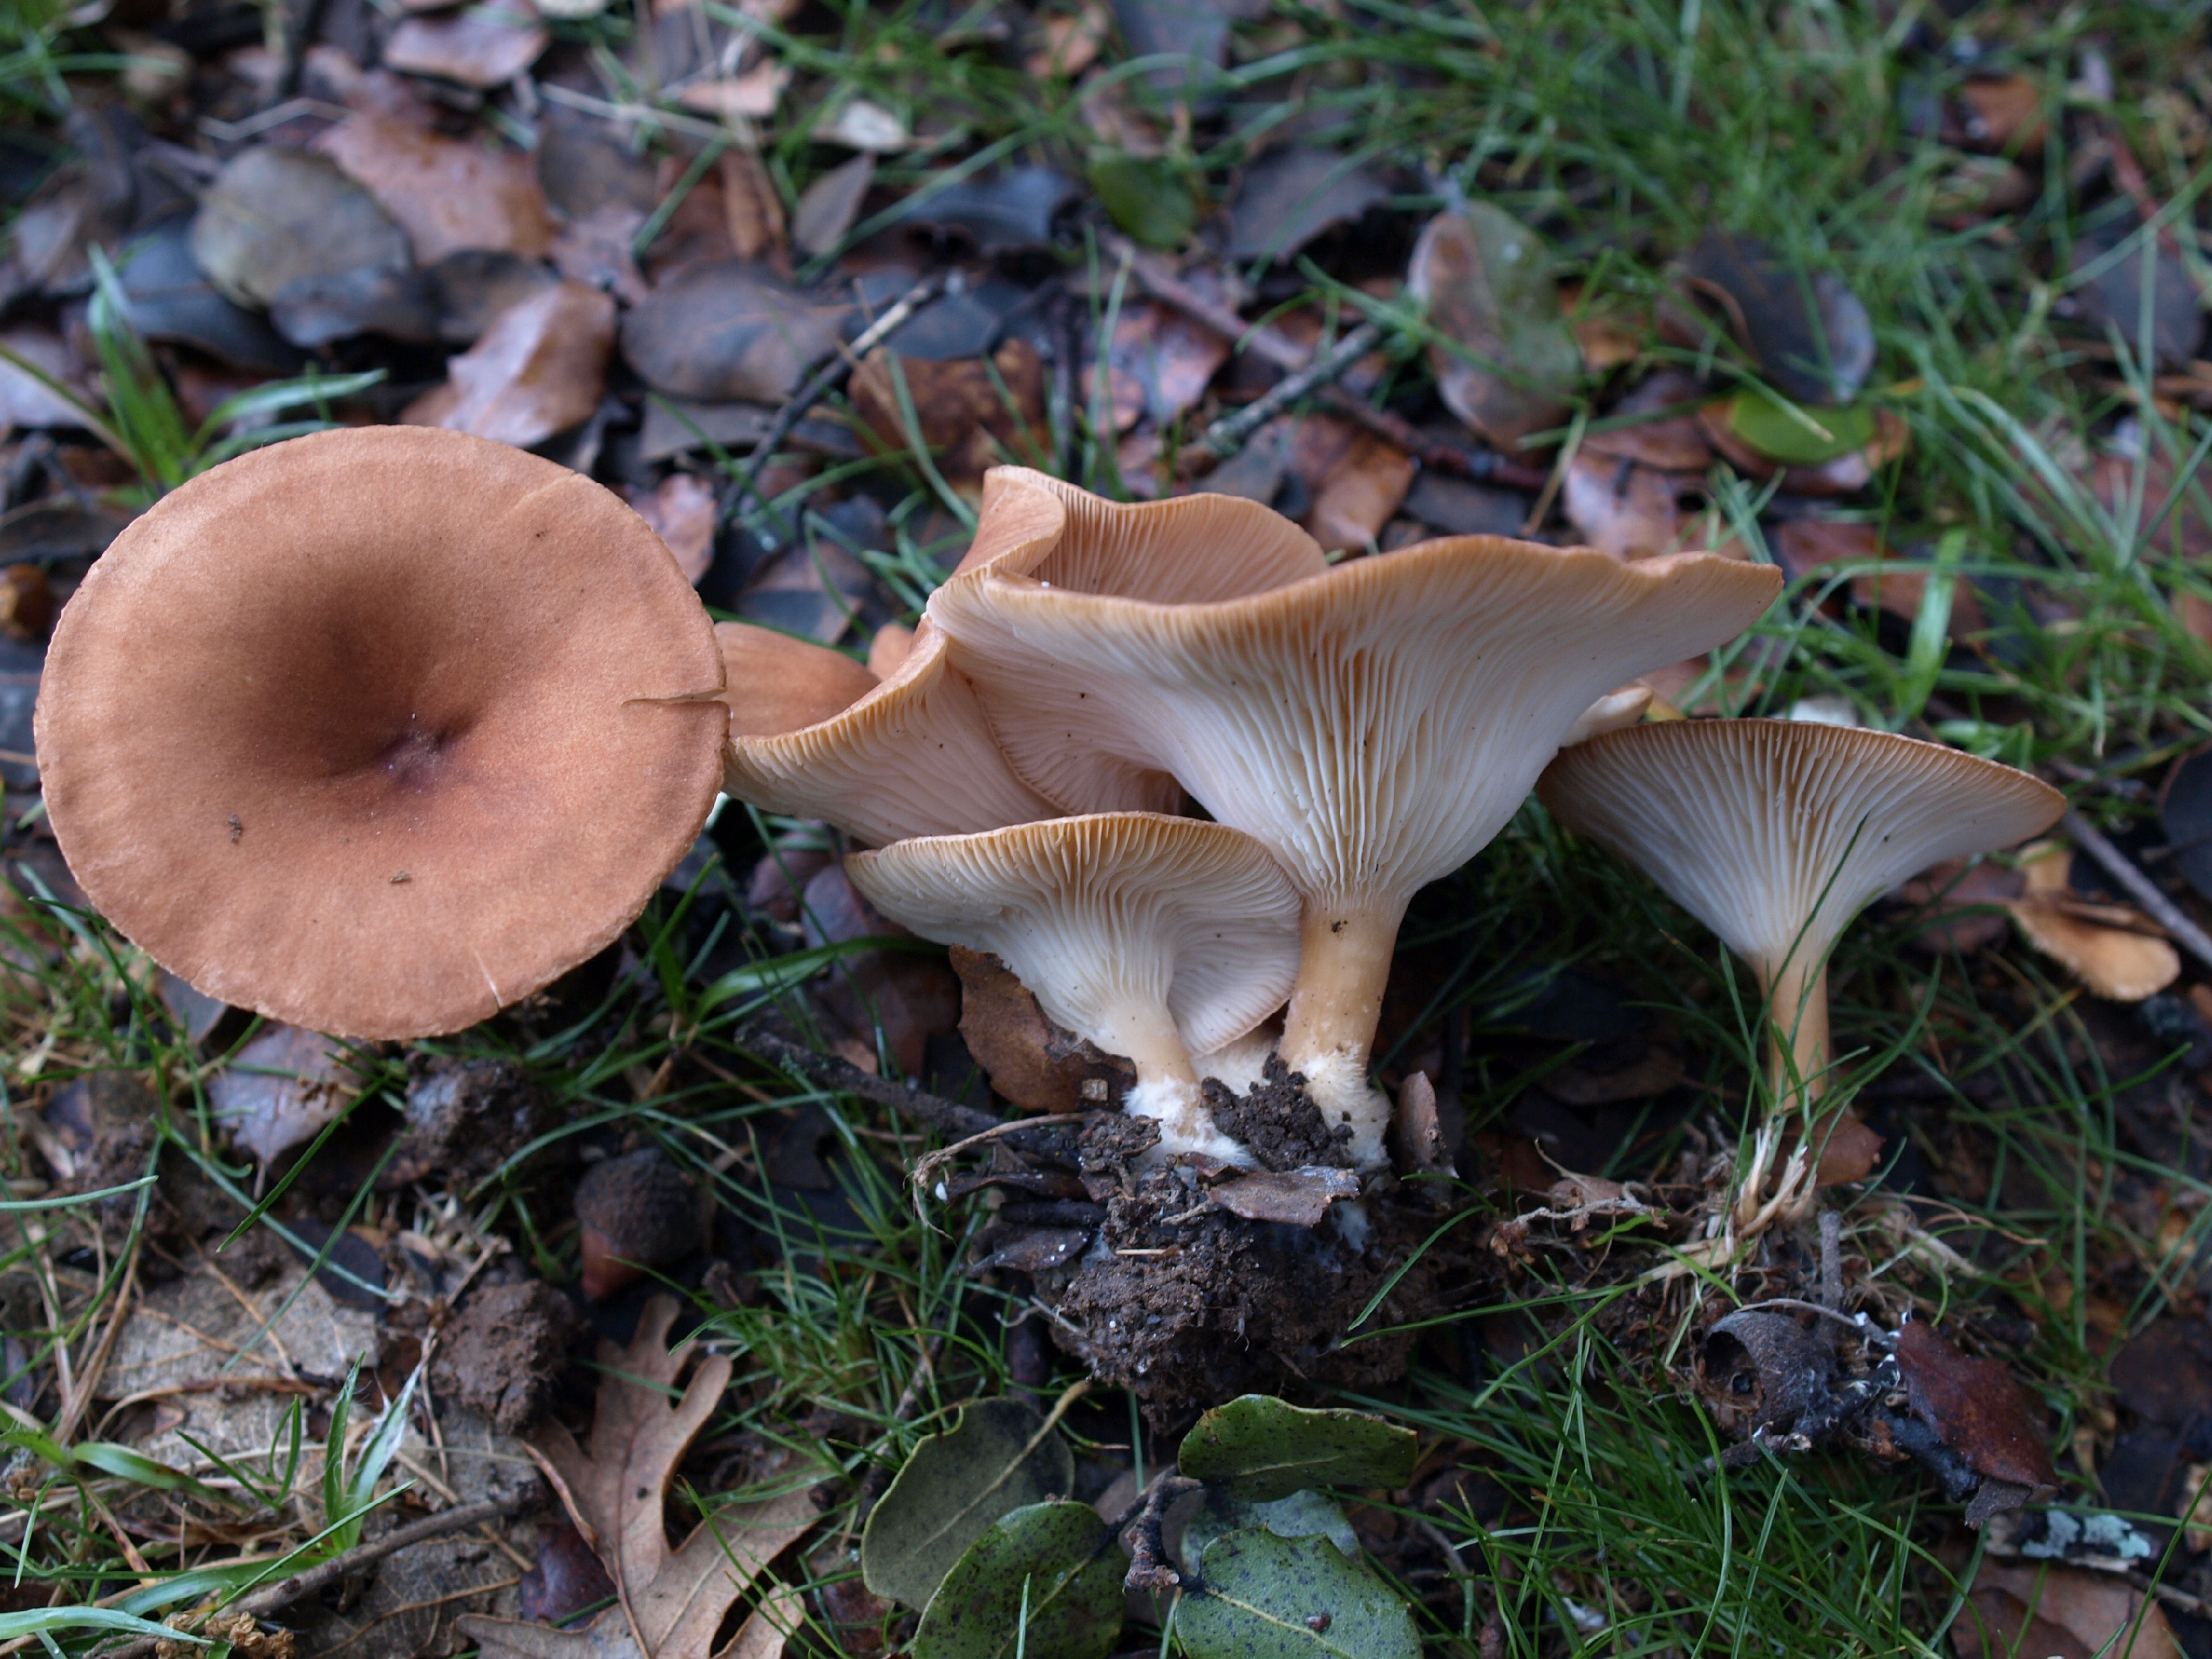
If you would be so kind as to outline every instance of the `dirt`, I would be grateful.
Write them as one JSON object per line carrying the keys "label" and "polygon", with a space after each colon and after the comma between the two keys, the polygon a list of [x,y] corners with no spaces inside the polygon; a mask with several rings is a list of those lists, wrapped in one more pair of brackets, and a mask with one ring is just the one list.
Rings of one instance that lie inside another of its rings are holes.
{"label": "dirt", "polygon": [[[1053,1337],[1103,1382],[1131,1390],[1156,1425],[1169,1425],[1242,1392],[1308,1385],[1371,1388],[1403,1374],[1415,1340],[1406,1328],[1440,1310],[1447,1285],[1463,1278],[1450,1235],[1402,1275],[1362,1329],[1399,1333],[1346,1342],[1346,1333],[1383,1284],[1435,1231],[1438,1218],[1429,1183],[1403,1188],[1386,1175],[1372,1182],[1359,1204],[1364,1237],[1334,1214],[1313,1229],[1240,1219],[1209,1200],[1209,1187],[1243,1172],[1187,1157],[1150,1164],[1140,1157],[1157,1142],[1157,1127],[1147,1121],[1103,1114],[1084,1129],[1077,1153],[1085,1186],[1107,1214],[1086,1250],[1066,1264],[1034,1275],[1040,1298],[1057,1310]],[[1313,1103],[1275,1062],[1266,1082],[1233,1106],[1240,1133],[1273,1170],[1342,1161]]]}
{"label": "dirt", "polygon": [[380,1185],[391,1191],[433,1176],[452,1189],[464,1189],[493,1173],[506,1160],[550,1127],[553,1112],[545,1095],[515,1063],[502,1060],[459,1060],[440,1057],[420,1063],[405,1099],[406,1128]]}
{"label": "dirt", "polygon": [[1279,1055],[1270,1054],[1264,1062],[1262,1081],[1240,1097],[1218,1080],[1209,1079],[1203,1085],[1206,1101],[1218,1127],[1249,1149],[1267,1170],[1280,1171],[1310,1166],[1352,1167],[1348,1146],[1352,1133],[1349,1125],[1340,1125],[1332,1132],[1306,1091],[1304,1074],[1290,1071]]}
{"label": "dirt", "polygon": [[542,1280],[480,1286],[443,1329],[432,1369],[431,1383],[441,1396],[489,1417],[501,1431],[521,1433],[550,1401],[556,1380],[567,1362],[569,1345],[584,1322],[569,1300]]}

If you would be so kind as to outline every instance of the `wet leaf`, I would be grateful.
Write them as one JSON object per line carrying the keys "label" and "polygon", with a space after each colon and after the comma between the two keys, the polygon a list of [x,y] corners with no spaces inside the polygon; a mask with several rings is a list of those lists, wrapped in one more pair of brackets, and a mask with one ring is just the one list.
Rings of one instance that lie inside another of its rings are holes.
{"label": "wet leaf", "polygon": [[709,402],[752,401],[780,404],[794,392],[805,372],[833,349],[844,307],[818,301],[755,265],[726,260],[673,272],[623,319],[621,336],[623,354],[642,379],[657,391]]}
{"label": "wet leaf", "polygon": [[1091,187],[1113,222],[1137,242],[1147,247],[1176,248],[1187,241],[1197,225],[1200,204],[1182,170],[1168,160],[1110,152],[1094,160],[1088,171]]}
{"label": "wet leaf", "polygon": [[1325,550],[1363,551],[1374,544],[1407,496],[1417,468],[1412,457],[1376,435],[1362,430],[1327,475],[1306,516],[1306,527]]}
{"label": "wet leaf", "polygon": [[1419,1447],[1416,1433],[1368,1414],[1346,1409],[1298,1408],[1271,1396],[1249,1394],[1204,1414],[1179,1447],[1178,1467],[1187,1477],[1224,1483],[1231,1496],[1255,1502],[1273,1501],[1306,1486],[1401,1489],[1411,1480]]}
{"label": "wet leaf", "polygon": [[[465,1614],[457,1626],[494,1659],[707,1659],[726,1612],[773,1558],[812,1527],[816,1510],[806,1489],[721,1505],[696,1526],[679,1547],[669,1548],[663,1513],[676,1467],[728,1386],[732,1362],[721,1355],[703,1358],[679,1394],[678,1385],[695,1351],[691,1340],[667,1347],[677,1305],[665,1297],[649,1301],[629,1348],[599,1345],[601,1376],[588,1453],[556,1421],[540,1427],[532,1442],[561,1480],[561,1495],[580,1531],[593,1541],[623,1601],[579,1631],[553,1631],[538,1625]],[[749,1619],[736,1639],[734,1653],[766,1656],[780,1651],[782,1632],[795,1628],[803,1611],[787,1592],[777,1592]]]}
{"label": "wet leaf", "polygon": [[438,303],[434,286],[422,273],[409,269],[359,267],[349,270],[294,277],[278,289],[270,301],[270,317],[280,335],[295,344],[312,349],[338,340],[371,333],[405,343],[428,343],[439,339]]}
{"label": "wet leaf", "polygon": [[615,306],[611,297],[565,281],[501,314],[471,350],[448,361],[448,382],[410,404],[401,418],[407,424],[440,426],[521,447],[534,445],[588,418],[598,407],[615,333]]}
{"label": "wet leaf", "polygon": [[1723,417],[1729,432],[1761,455],[1790,465],[1817,465],[1865,449],[1875,439],[1875,412],[1867,404],[1807,409],[1788,405],[1754,388],[1745,387],[1727,400]]}
{"label": "wet leaf", "polygon": [[2148,918],[2124,906],[2093,904],[2073,897],[2067,881],[2071,854],[2062,846],[2023,854],[2020,867],[2026,879],[2026,892],[2006,906],[2030,944],[2070,970],[2095,995],[2118,1001],[2139,1001],[2164,989],[2180,975],[2180,959],[2172,945],[2155,933]]}
{"label": "wet leaf", "polygon": [[1126,404],[1132,421],[1141,414],[1159,426],[1168,425],[1200,401],[1233,349],[1229,340],[1164,306],[1140,303],[1126,307],[1115,326],[1109,353],[1112,391],[1118,425]]}
{"label": "wet leaf", "polygon": [[1321,1224],[1331,1202],[1358,1198],[1360,1181],[1352,1171],[1339,1168],[1315,1166],[1279,1172],[1265,1171],[1240,1177],[1209,1189],[1211,1202],[1244,1219],[1312,1228]]}
{"label": "wet leaf", "polygon": [[2185,754],[2174,763],[2160,790],[2160,825],[2172,850],[2172,865],[2199,895],[2212,899],[2212,745]]}
{"label": "wet leaf", "polygon": [[1214,1541],[1202,1556],[1202,1585],[1177,1605],[1175,1629],[1190,1659],[1417,1659],[1421,1648],[1410,1611],[1389,1588],[1323,1538],[1281,1539],[1261,1528],[1234,1532]]}
{"label": "wet leaf", "polygon": [[1355,221],[1388,198],[1389,192],[1365,170],[1340,155],[1321,149],[1297,148],[1276,150],[1249,169],[1231,209],[1231,227],[1227,250],[1233,259],[1287,258],[1328,229]]}
{"label": "wet leaf", "polygon": [[[1687,288],[1711,303],[1723,331],[1742,347],[1773,389],[1801,404],[1846,404],[1857,396],[1874,365],[1875,346],[1870,319],[1863,305],[1832,271],[1803,275],[1759,240],[1712,230],[1685,258],[1680,269]],[[1701,331],[1691,329],[1690,343]]]}
{"label": "wet leaf", "polygon": [[1990,1479],[2033,1489],[2057,1484],[2039,1413],[2002,1360],[1973,1359],[1963,1354],[1926,1321],[1909,1321],[1900,1333],[1896,1351],[1913,1415],[1927,1424],[1973,1469]]}
{"label": "wet leaf", "polygon": [[1072,1501],[1026,1505],[1007,1513],[975,1540],[947,1573],[926,1609],[910,1647],[915,1659],[1101,1659],[1114,1650],[1122,1626],[1125,1559],[1111,1544],[1106,1525],[1091,1506]]}
{"label": "wet leaf", "polygon": [[856,221],[873,177],[875,163],[872,154],[864,151],[816,179],[800,196],[790,224],[793,245],[810,255],[821,256],[832,252]]}
{"label": "wet leaf", "polygon": [[334,1039],[294,1027],[274,1024],[249,1041],[207,1086],[211,1115],[229,1130],[233,1141],[249,1151],[265,1166],[290,1149],[305,1144],[347,1109],[355,1091],[343,1048]]}
{"label": "wet leaf", "polygon": [[2158,1601],[2114,1575],[2030,1562],[2008,1563],[1987,1556],[1981,1560],[1966,1607],[1951,1626],[1952,1643],[1960,1659],[2008,1659],[2014,1654],[2042,1659],[2182,1659],[2182,1651]]}
{"label": "wet leaf", "polygon": [[383,64],[391,70],[442,77],[471,88],[488,88],[505,84],[529,68],[544,51],[550,38],[527,0],[494,0],[493,3],[473,5],[447,15],[406,17],[394,28],[384,49]]}
{"label": "wet leaf", "polygon": [[1499,448],[1510,450],[1522,437],[1560,424],[1582,371],[1581,352],[1561,316],[1551,258],[1540,238],[1514,218],[1485,202],[1470,202],[1463,212],[1437,215],[1423,231],[1408,265],[1407,292],[1427,305],[1431,322],[1444,337],[1429,349],[1440,396],[1455,416]]}
{"label": "wet leaf", "polygon": [[564,1519],[557,1524],[540,1524],[535,1563],[524,1575],[519,1589],[523,1619],[542,1624],[556,1625],[595,1604],[612,1598],[617,1590],[599,1558],[572,1521]]}
{"label": "wet leaf", "polygon": [[406,234],[375,201],[327,158],[303,149],[267,144],[242,151],[227,164],[204,195],[191,227],[190,251],[200,268],[222,293],[243,305],[265,306],[295,278],[337,276],[359,270],[405,272],[412,267]]}
{"label": "wet leaf", "polygon": [[187,345],[246,371],[282,375],[295,373],[302,361],[302,353],[280,337],[264,318],[234,303],[216,289],[195,260],[191,249],[191,221],[170,219],[131,244],[117,272],[131,327],[149,340]]}
{"label": "wet leaf", "polygon": [[[961,1036],[996,1092],[1024,1111],[1060,1114],[1080,1109],[1081,1065],[1054,1057],[1048,1049],[1051,1027],[1033,994],[994,957],[954,945],[949,955],[962,987]],[[875,649],[871,646],[871,668],[875,666]]]}
{"label": "wet leaf", "polygon": [[548,252],[555,229],[532,156],[518,149],[451,139],[399,120],[357,112],[319,137],[314,147],[373,195],[408,234],[417,266],[427,266],[461,249],[492,249],[535,258]]}
{"label": "wet leaf", "polygon": [[611,291],[632,307],[644,303],[650,292],[635,257],[635,240],[646,219],[645,212],[625,204],[609,202],[560,228],[552,242],[549,254],[556,270],[564,277],[592,288]]}
{"label": "wet leaf", "polygon": [[[901,356],[889,345],[871,352],[848,382],[853,410],[886,451],[910,451],[916,434],[935,459],[939,471],[952,483],[973,483],[989,467],[1010,460],[1030,466],[1045,465],[1048,443],[1042,366],[1034,348],[1018,337],[1007,339],[991,357],[940,362]],[[909,404],[915,419],[910,430],[906,415]]]}
{"label": "wet leaf", "polygon": [[925,1608],[954,1565],[994,1522],[1012,1510],[1066,1494],[1073,1489],[1073,1464],[1065,1441],[1018,1400],[1000,1399],[969,1402],[951,1430],[923,1438],[867,1519],[860,1543],[863,1580],[873,1593]]}
{"label": "wet leaf", "polygon": [[448,343],[468,345],[481,337],[500,314],[556,285],[559,277],[538,261],[497,251],[471,249],[450,253],[422,273],[435,303],[437,337]]}
{"label": "wet leaf", "polygon": [[943,191],[915,198],[901,216],[905,222],[958,234],[973,241],[981,253],[990,254],[1042,248],[1052,245],[1054,221],[1060,210],[1083,193],[1081,185],[1049,167],[1038,164],[1017,167],[988,178],[965,179]]}
{"label": "wet leaf", "polygon": [[626,491],[626,498],[669,547],[689,580],[696,585],[711,564],[718,502],[714,489],[694,475],[680,471],[671,474],[654,491]]}

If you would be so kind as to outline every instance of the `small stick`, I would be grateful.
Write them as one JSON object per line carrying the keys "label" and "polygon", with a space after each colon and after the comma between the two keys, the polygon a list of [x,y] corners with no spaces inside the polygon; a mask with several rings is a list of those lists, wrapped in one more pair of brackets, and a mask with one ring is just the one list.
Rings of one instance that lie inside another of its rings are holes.
{"label": "small stick", "polygon": [[722,507],[723,519],[733,519],[742,509],[775,453],[820,399],[844,381],[866,354],[900,329],[939,291],[941,278],[933,274],[917,283],[859,336],[819,369],[782,408],[757,447],[747,465]]}
{"label": "small stick", "polygon": [[2069,836],[2176,941],[2207,966],[2212,966],[2212,939],[2178,908],[2130,860],[2077,812],[2069,810],[2062,821]]}
{"label": "small stick", "polygon": [[823,1085],[894,1109],[951,1133],[967,1138],[1000,1127],[1003,1121],[992,1114],[868,1073],[838,1056],[817,1053],[755,1024],[738,1026],[732,1034],[737,1044],[776,1063],[793,1068]]}
{"label": "small stick", "polygon": [[1382,330],[1370,321],[1346,334],[1334,346],[1302,369],[1286,375],[1265,394],[1239,411],[1213,422],[1205,432],[1199,446],[1218,459],[1225,459],[1242,449],[1253,433],[1294,401],[1322,386],[1330,385],[1382,340]]}
{"label": "small stick", "polygon": [[1125,1589],[1160,1595],[1182,1585],[1182,1577],[1164,1560],[1164,1547],[1162,1535],[1166,1510],[1174,1499],[1185,1493],[1202,1489],[1203,1482],[1185,1476],[1164,1473],[1147,1492],[1135,1521],[1134,1534],[1131,1541],[1131,1565],[1125,1579]]}
{"label": "small stick", "polygon": [[[526,1491],[448,1510],[413,1522],[248,1594],[222,1611],[243,1612],[257,1619],[264,1618],[366,1566],[407,1547],[504,1516],[542,1502],[544,1494],[534,1486]],[[100,1659],[151,1659],[161,1638],[143,1638],[107,1651]]]}

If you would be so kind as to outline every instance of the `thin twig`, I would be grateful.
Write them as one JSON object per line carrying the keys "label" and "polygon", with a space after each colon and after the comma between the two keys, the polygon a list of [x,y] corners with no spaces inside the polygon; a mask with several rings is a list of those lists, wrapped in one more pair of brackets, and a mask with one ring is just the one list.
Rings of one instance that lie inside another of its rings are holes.
{"label": "thin twig", "polygon": [[839,1056],[818,1053],[756,1024],[738,1026],[732,1034],[738,1046],[774,1062],[796,1070],[823,1085],[890,1108],[948,1133],[966,1138],[1000,1127],[1004,1121],[994,1115],[866,1072]]}
{"label": "thin twig", "polygon": [[1383,331],[1370,321],[1346,333],[1330,349],[1298,371],[1286,375],[1265,394],[1241,410],[1213,422],[1205,432],[1200,446],[1218,459],[1225,459],[1242,449],[1252,434],[1292,403],[1340,379],[1357,361],[1381,343]]}
{"label": "thin twig", "polygon": [[[527,1490],[446,1510],[392,1530],[382,1536],[250,1593],[223,1611],[242,1611],[257,1619],[264,1618],[401,1549],[509,1515],[542,1502],[545,1495],[534,1486]],[[106,1651],[100,1659],[153,1659],[159,1638],[145,1638]]]}
{"label": "thin twig", "polygon": [[2077,812],[2069,810],[2062,821],[2069,834],[2169,935],[2205,965],[2212,967],[2212,938],[2184,914],[2130,860]]}
{"label": "thin twig", "polygon": [[1203,1489],[1203,1482],[1180,1474],[1164,1473],[1152,1485],[1137,1515],[1131,1545],[1131,1564],[1124,1582],[1125,1589],[1160,1595],[1182,1585],[1182,1576],[1167,1562],[1162,1534],[1166,1511],[1174,1500],[1185,1493]]}
{"label": "thin twig", "polygon": [[920,280],[857,337],[827,362],[784,405],[758,444],[724,505],[721,515],[726,521],[740,514],[772,456],[819,400],[844,381],[864,356],[902,328],[940,289],[941,277],[933,275]]}

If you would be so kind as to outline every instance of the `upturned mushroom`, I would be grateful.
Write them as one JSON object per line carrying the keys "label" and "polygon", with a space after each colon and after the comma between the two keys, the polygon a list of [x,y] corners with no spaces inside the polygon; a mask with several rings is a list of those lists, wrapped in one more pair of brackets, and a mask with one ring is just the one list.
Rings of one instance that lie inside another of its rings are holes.
{"label": "upturned mushroom", "polygon": [[[2058,793],[2030,775],[1941,745],[1881,732],[1801,721],[1746,719],[1666,721],[1617,731],[1561,751],[1538,784],[1539,798],[1563,823],[1641,869],[1750,965],[1762,987],[1773,1037],[1772,1109],[1821,1097],[1832,1071],[1826,971],[1833,942],[1871,899],[1934,863],[2008,848],[2047,829],[2064,808]],[[1739,1195],[1740,1220],[1747,1226],[1778,1134],[1763,1132]],[[1810,1194],[1800,1178],[1785,1178],[1780,1199],[1795,1205]]]}
{"label": "upturned mushroom", "polygon": [[1170,774],[1218,819],[1259,839],[1285,868],[1304,900],[1302,954],[1280,1050],[1331,1122],[1352,1124],[1358,1161],[1379,1164],[1389,1103],[1368,1085],[1366,1066],[1400,920],[1413,891],[1460,866],[1502,829],[1559,745],[1601,696],[1644,672],[1723,641],[1758,617],[1780,586],[1777,570],[1696,552],[1623,565],[1599,553],[1462,537],[1364,560],[1241,599],[1179,605],[1066,591],[990,568],[953,579],[933,595],[927,615],[952,640],[954,665],[974,679],[1012,769],[1041,795],[1061,805],[1109,795],[1114,778],[1134,793],[1148,773]]}
{"label": "upturned mushroom", "polygon": [[992,953],[1006,963],[1054,1023],[1134,1065],[1139,1080],[1122,1103],[1126,1111],[1160,1121],[1163,1148],[1249,1164],[1251,1156],[1212,1124],[1193,1058],[1243,1037],[1285,1001],[1297,968],[1299,901],[1287,878],[1255,840],[1224,825],[1146,812],[1073,817],[973,835],[912,840],[848,859],[852,884],[882,913],[930,939]]}
{"label": "upturned mushroom", "polygon": [[381,427],[305,436],[230,461],[183,485],[134,522],[97,562],[63,614],[46,661],[36,726],[46,807],[71,870],[101,913],[164,966],[210,995],[295,1024],[360,1038],[403,1038],[462,1029],[541,987],[615,939],[693,843],[714,799],[726,737],[721,665],[708,617],[664,544],[618,497],[572,471],[508,447],[441,429]]}

